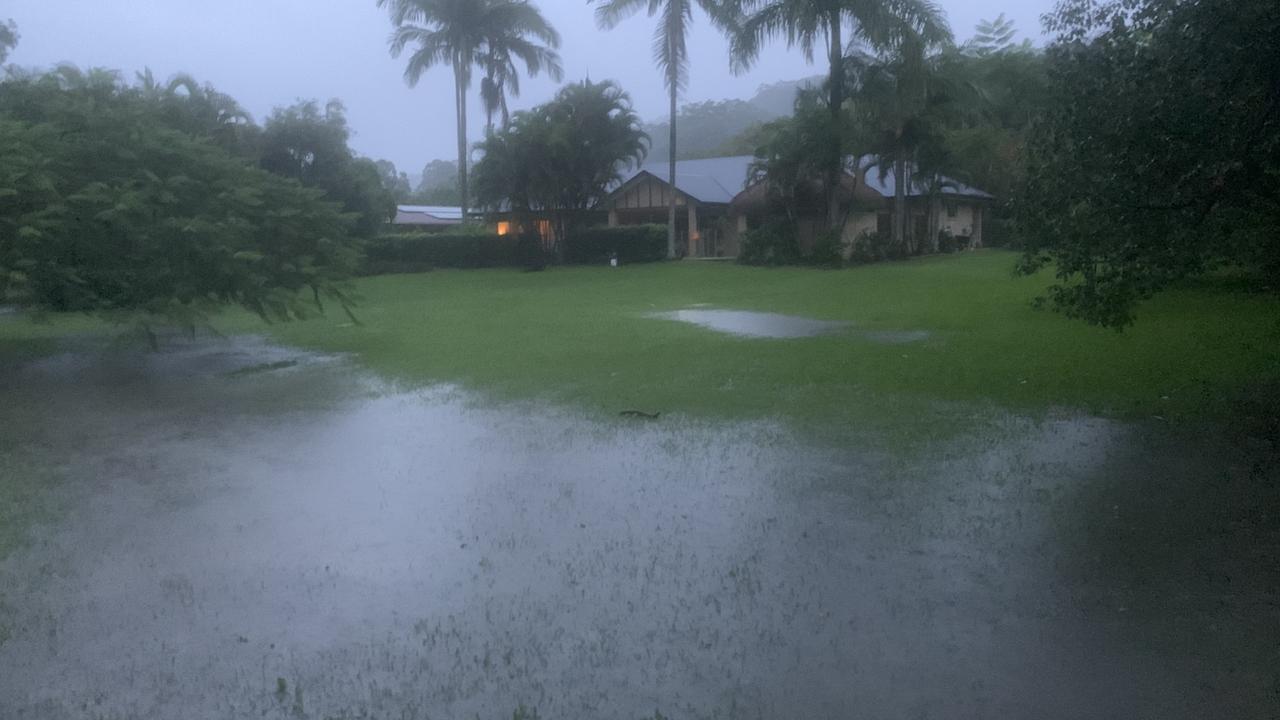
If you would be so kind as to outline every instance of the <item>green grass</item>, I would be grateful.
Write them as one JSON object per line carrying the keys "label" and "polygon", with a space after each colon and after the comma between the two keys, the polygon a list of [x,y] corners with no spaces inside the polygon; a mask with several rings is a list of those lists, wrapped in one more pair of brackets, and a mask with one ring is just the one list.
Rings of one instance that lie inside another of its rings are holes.
{"label": "green grass", "polygon": [[[684,263],[629,267],[556,269],[548,272],[460,271],[367,279],[359,284],[361,327],[340,316],[272,327],[283,342],[321,350],[353,353],[381,374],[411,382],[454,381],[505,399],[545,399],[612,413],[628,408],[713,417],[784,417],[809,422],[915,427],[923,411],[943,420],[954,406],[993,406],[1029,412],[1061,407],[1116,417],[1198,417],[1226,412],[1236,396],[1280,378],[1280,304],[1272,297],[1209,287],[1171,291],[1143,307],[1137,325],[1123,333],[1091,327],[1030,306],[1048,278],[1014,278],[1012,253],[991,251],[838,271],[748,268],[722,264]],[[762,310],[853,322],[859,330],[930,330],[932,340],[911,345],[876,345],[855,333],[802,340],[742,339],[643,315],[702,303],[723,308]],[[230,331],[260,329],[256,321],[232,317],[220,324]]]}
{"label": "green grass", "polygon": [[[724,264],[678,263],[620,268],[568,268],[539,273],[508,271],[448,271],[360,280],[359,326],[337,311],[310,321],[265,326],[254,317],[231,312],[214,322],[224,332],[266,332],[299,347],[350,353],[383,376],[410,383],[457,382],[495,398],[547,400],[611,414],[630,409],[714,418],[782,417],[806,423],[916,432],[926,421],[957,422],[986,407],[1032,413],[1060,408],[1116,417],[1202,418],[1227,414],[1240,396],[1280,382],[1280,301],[1206,283],[1166,293],[1142,307],[1137,325],[1122,333],[1096,328],[1030,306],[1049,278],[1014,278],[1012,252],[986,251],[838,271],[748,268]],[[800,340],[741,339],[683,324],[647,318],[644,314],[695,305],[788,313],[851,322],[860,330],[928,330],[932,339],[909,345],[880,345],[853,333]],[[0,359],[17,347],[33,353],[64,332],[86,332],[92,324],[76,317],[42,326],[14,320],[0,323]]]}

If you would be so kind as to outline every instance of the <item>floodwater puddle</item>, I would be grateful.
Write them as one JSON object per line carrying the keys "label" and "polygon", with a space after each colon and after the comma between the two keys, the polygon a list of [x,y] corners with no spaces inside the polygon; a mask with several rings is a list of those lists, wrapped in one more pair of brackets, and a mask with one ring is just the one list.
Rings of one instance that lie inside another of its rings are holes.
{"label": "floodwater puddle", "polygon": [[724,333],[743,337],[785,339],[813,337],[837,333],[851,327],[850,323],[818,320],[804,317],[773,313],[732,310],[689,308],[675,311],[649,314],[651,318],[683,322]]}
{"label": "floodwater puddle", "polygon": [[[648,318],[682,322],[738,337],[776,339],[792,339],[816,337],[848,332],[855,325],[851,322],[818,320],[811,318],[774,313],[719,309],[710,309],[700,304],[676,311],[648,314]],[[872,343],[891,345],[919,343],[931,339],[932,333],[920,330],[881,330],[859,332],[858,336]]]}
{"label": "floodwater puddle", "polygon": [[[1266,717],[1274,705],[1275,585],[1268,583],[1266,542],[1226,563],[1204,552],[1222,541],[1214,527],[1189,521],[1207,464],[1198,456],[1150,452],[1123,425],[1086,418],[1022,420],[923,457],[886,459],[883,447],[821,447],[776,423],[594,423],[562,408],[482,406],[456,387],[392,392],[345,360],[240,339],[129,355],[74,353],[24,365],[0,378],[0,425],[27,453],[58,469],[67,510],[0,566],[0,718],[189,718],[502,718],[522,703],[553,719],[717,718],[974,717]],[[1146,562],[1139,582],[1122,571],[1135,553],[1163,553],[1168,566]],[[1168,535],[1182,517],[1214,542]],[[286,372],[227,373],[295,361]],[[1169,499],[1148,513],[1131,496]],[[1233,495],[1219,478],[1207,498]]]}

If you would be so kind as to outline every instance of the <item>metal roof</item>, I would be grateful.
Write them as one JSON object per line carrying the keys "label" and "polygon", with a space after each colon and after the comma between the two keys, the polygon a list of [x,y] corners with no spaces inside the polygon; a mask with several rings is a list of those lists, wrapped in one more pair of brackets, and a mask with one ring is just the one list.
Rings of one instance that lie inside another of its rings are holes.
{"label": "metal roof", "polygon": [[[750,155],[693,160],[677,161],[676,188],[700,203],[728,204],[748,186],[749,167],[756,158]],[[643,172],[650,173],[664,182],[669,180],[669,162],[647,162],[623,180],[624,184]]]}
{"label": "metal roof", "polygon": [[398,205],[394,225],[457,225],[462,223],[461,207]]}
{"label": "metal roof", "polygon": [[[700,203],[727,204],[749,187],[749,168],[756,158],[748,155],[681,161],[677,163],[676,188]],[[882,177],[876,156],[869,155],[859,158],[848,158],[848,169],[851,173],[856,168],[863,171],[864,186],[887,198],[891,198],[895,195],[896,177],[891,168]],[[938,175],[942,185],[940,193],[944,195],[990,199],[995,197],[983,191],[950,178]],[[648,173],[667,183],[669,176],[669,162],[648,162],[624,177],[619,187],[626,185],[643,173]],[[908,196],[922,196],[928,194],[928,184],[917,180],[908,189]]]}

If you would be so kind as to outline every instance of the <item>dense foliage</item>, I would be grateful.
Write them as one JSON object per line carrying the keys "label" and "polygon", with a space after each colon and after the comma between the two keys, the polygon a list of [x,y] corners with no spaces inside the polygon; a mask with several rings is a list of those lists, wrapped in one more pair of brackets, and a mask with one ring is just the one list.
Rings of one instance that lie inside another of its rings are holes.
{"label": "dense foliage", "polygon": [[522,265],[519,249],[519,238],[512,235],[481,234],[469,233],[439,234],[419,232],[387,233],[365,242],[366,260],[361,273],[370,275],[423,272],[439,268],[468,269],[499,267],[513,267]]}
{"label": "dense foliage", "polygon": [[[305,313],[305,300],[333,299],[346,305],[342,282],[350,273],[358,257],[350,236],[351,221],[320,192],[261,169],[223,146],[239,120],[221,115],[227,134],[215,137],[188,124],[200,112],[172,113],[175,99],[121,83],[115,74],[99,71],[84,74],[68,69],[55,73],[0,82],[0,247],[0,295],[37,309],[113,312],[140,311],[190,322],[212,305],[236,303],[269,318],[288,318]],[[204,116],[206,122],[220,124],[216,113]]]}
{"label": "dense foliage", "polygon": [[353,214],[357,233],[364,237],[374,236],[395,213],[395,197],[384,185],[382,173],[374,161],[356,156],[348,146],[350,133],[342,104],[331,100],[322,111],[315,101],[305,101],[286,108],[277,109],[268,119],[263,129],[260,142],[261,166],[274,173],[297,180],[305,186],[323,190],[328,198],[341,204],[346,212]]}
{"label": "dense foliage", "polygon": [[1028,244],[1024,270],[1052,266],[1061,282],[1051,290],[1051,301],[1066,313],[1103,325],[1122,326],[1132,321],[1134,304],[1175,280],[1226,264],[1260,270],[1273,288],[1280,282],[1280,4],[1270,0],[1113,0],[1101,3],[1065,0],[1048,19],[1059,40],[1049,49],[1050,103],[1033,136],[1019,218]]}
{"label": "dense foliage", "polygon": [[613,257],[623,264],[654,262],[665,259],[667,255],[667,229],[665,225],[632,225],[616,227],[592,227],[577,231],[566,242],[565,256],[567,262],[577,264],[606,264]]}
{"label": "dense foliage", "polygon": [[509,128],[492,134],[478,146],[484,157],[475,166],[475,187],[479,203],[488,209],[510,211],[527,227],[530,223],[522,220],[538,213],[550,216],[558,240],[556,250],[562,260],[566,249],[563,240],[571,236],[584,211],[596,206],[620,179],[625,168],[637,165],[645,156],[648,142],[627,94],[611,82],[593,83],[586,81],[564,87],[553,101],[515,115]]}

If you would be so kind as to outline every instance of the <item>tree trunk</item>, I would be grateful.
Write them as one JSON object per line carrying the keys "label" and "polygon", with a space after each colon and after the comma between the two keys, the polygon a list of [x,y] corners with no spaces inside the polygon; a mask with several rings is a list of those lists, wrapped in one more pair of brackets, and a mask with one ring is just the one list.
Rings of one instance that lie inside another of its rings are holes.
{"label": "tree trunk", "polygon": [[893,241],[895,246],[906,252],[910,251],[907,245],[907,196],[906,191],[907,187],[906,170],[907,163],[903,157],[899,156],[894,161],[895,190],[894,205]]}
{"label": "tree trunk", "polygon": [[458,168],[461,212],[463,224],[467,223],[469,206],[469,197],[467,155],[467,122],[465,69],[461,67],[460,62],[455,59],[456,110],[457,122]]}
{"label": "tree trunk", "polygon": [[677,170],[677,144],[678,84],[675,77],[669,78],[670,93],[669,183],[670,187],[668,222],[668,260],[676,259],[677,255],[676,238],[677,216],[677,192],[676,188]]}
{"label": "tree trunk", "polygon": [[831,116],[831,144],[829,162],[826,179],[826,198],[828,217],[828,228],[834,231],[839,230],[841,225],[840,192],[844,164],[841,120],[841,112],[845,96],[841,12],[836,9],[829,18],[829,59],[830,63],[829,76],[829,109]]}

